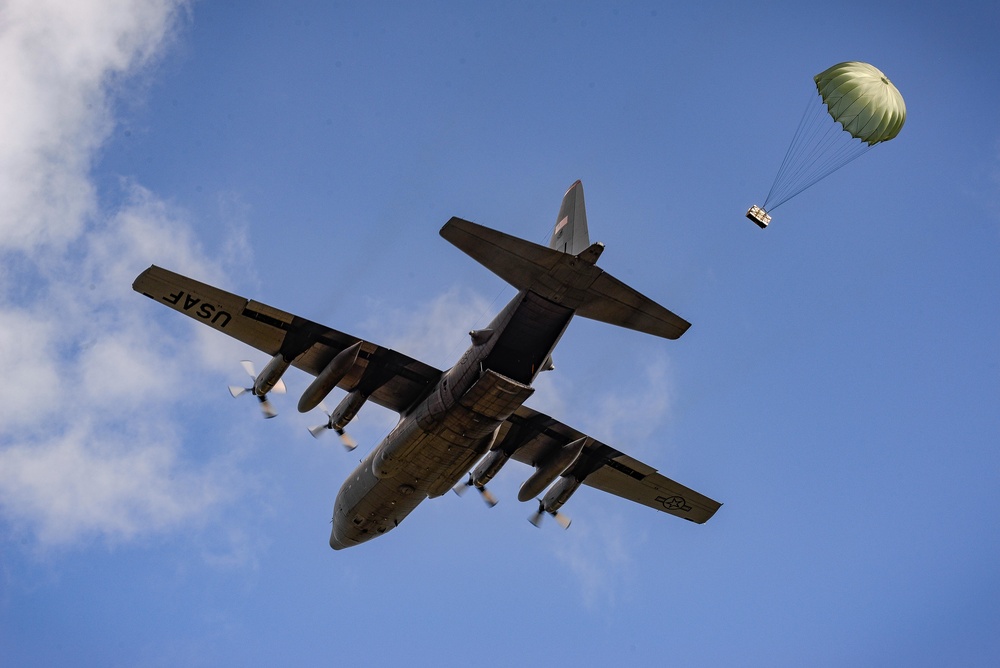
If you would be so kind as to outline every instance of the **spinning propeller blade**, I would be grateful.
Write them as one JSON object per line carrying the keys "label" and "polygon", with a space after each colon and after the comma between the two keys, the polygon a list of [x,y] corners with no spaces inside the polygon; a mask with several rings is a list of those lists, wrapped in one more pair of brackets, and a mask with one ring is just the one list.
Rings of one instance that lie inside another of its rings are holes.
{"label": "spinning propeller blade", "polygon": [[482,487],[477,487],[483,499],[491,508],[497,505],[498,499],[484,486]]}
{"label": "spinning propeller blade", "polygon": [[[266,394],[262,395],[257,395],[254,390],[257,377],[254,364],[248,360],[242,360],[240,363],[247,375],[252,379],[250,387],[245,388],[233,385],[228,386],[229,392],[235,398],[240,396],[249,392],[258,398],[262,413],[265,419],[269,419],[276,416],[277,412],[268,400]],[[283,381],[279,379],[271,391],[281,394],[285,393],[286,389]]]}
{"label": "spinning propeller blade", "polygon": [[469,487],[474,487],[479,492],[484,501],[491,508],[498,504],[498,499],[484,486],[476,485],[474,479],[473,475],[470,471],[468,481],[457,485],[452,489],[458,496],[463,496]]}
{"label": "spinning propeller blade", "polygon": [[338,435],[342,444],[346,449],[347,451],[351,451],[357,447],[357,442],[348,434],[342,429],[335,429],[335,431]]}
{"label": "spinning propeller blade", "polygon": [[544,506],[540,500],[539,502],[539,506],[537,511],[528,518],[530,523],[535,526],[540,528],[541,524],[544,514]]}
{"label": "spinning propeller blade", "polygon": [[258,397],[261,410],[265,419],[273,418],[277,416],[277,412],[266,398],[266,394]]}
{"label": "spinning propeller blade", "polygon": [[321,401],[318,405],[318,407],[328,418],[326,423],[308,428],[309,433],[315,438],[319,438],[324,431],[331,428],[330,421],[330,413],[325,404]]}
{"label": "spinning propeller blade", "polygon": [[357,446],[357,442],[341,428],[335,428],[333,424],[333,416],[322,401],[317,405],[323,413],[327,416],[327,423],[308,428],[309,433],[315,438],[319,438],[326,430],[334,430],[338,435],[342,444],[347,451],[353,451]]}
{"label": "spinning propeller blade", "polygon": [[543,517],[546,512],[554,517],[557,522],[564,530],[569,528],[572,521],[569,517],[564,514],[557,511],[546,511],[543,501],[539,500],[539,509],[529,517],[529,521],[536,527],[540,527]]}

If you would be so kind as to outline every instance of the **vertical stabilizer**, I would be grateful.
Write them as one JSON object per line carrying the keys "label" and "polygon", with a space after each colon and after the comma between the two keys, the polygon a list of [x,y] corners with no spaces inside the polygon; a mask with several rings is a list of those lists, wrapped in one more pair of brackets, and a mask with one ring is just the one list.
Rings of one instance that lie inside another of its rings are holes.
{"label": "vertical stabilizer", "polygon": [[581,253],[590,246],[582,183],[578,179],[565,193],[557,218],[557,222],[548,247],[575,256]]}

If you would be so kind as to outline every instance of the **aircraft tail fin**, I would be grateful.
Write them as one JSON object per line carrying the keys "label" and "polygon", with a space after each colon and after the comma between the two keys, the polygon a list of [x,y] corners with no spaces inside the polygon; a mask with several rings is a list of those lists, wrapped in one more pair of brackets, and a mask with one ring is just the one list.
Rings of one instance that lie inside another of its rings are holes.
{"label": "aircraft tail fin", "polygon": [[590,246],[582,182],[578,179],[566,192],[562,201],[553,233],[549,243],[549,248],[573,255],[578,255]]}
{"label": "aircraft tail fin", "polygon": [[578,181],[566,192],[549,248],[458,218],[453,218],[440,229],[441,236],[519,290],[529,290],[548,300],[575,310],[577,315],[665,338],[676,339],[690,327],[690,323],[597,267],[596,262],[604,248],[602,243],[589,244],[581,185]]}

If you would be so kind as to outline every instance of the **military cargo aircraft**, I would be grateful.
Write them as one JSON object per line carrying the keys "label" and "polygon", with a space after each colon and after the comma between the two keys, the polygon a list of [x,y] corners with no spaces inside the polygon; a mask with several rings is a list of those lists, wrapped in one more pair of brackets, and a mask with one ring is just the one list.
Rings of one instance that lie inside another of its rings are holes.
{"label": "military cargo aircraft", "polygon": [[336,386],[347,393],[322,427],[341,433],[366,401],[399,413],[398,424],[361,462],[342,485],[334,505],[330,546],[337,550],[360,544],[396,528],[423,500],[473,486],[494,504],[486,485],[511,458],[535,468],[518,492],[520,502],[540,498],[532,520],[536,525],[546,512],[568,527],[568,520],[558,511],[582,484],[697,523],[708,521],[721,504],[662,475],[653,468],[577,430],[524,405],[535,389],[530,384],[542,372],[552,368],[552,352],[575,314],[672,340],[681,336],[691,324],[595,266],[604,244],[589,242],[582,184],[578,181],[565,193],[548,248],[459,218],[450,219],[439,234],[515,287],[519,292],[485,329],[470,331],[471,345],[452,368],[442,371],[393,350],[152,265],[135,279],[132,289],[273,357],[259,374],[248,368],[254,379],[248,391],[260,399],[266,416],[273,416],[266,394],[281,388],[281,377],[291,365],[316,377],[297,403],[301,413],[314,409]]}

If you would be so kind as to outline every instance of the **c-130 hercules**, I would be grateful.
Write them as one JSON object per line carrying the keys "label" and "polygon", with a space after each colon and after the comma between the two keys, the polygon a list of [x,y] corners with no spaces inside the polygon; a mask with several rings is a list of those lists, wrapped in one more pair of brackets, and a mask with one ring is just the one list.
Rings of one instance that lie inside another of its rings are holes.
{"label": "c-130 hercules", "polygon": [[491,501],[486,485],[511,458],[536,469],[519,489],[518,500],[529,501],[543,493],[534,523],[547,513],[569,526],[559,510],[582,483],[696,523],[708,521],[721,504],[662,475],[654,469],[605,444],[524,405],[535,389],[530,385],[540,372],[552,368],[552,353],[574,314],[669,339],[679,338],[691,324],[596,267],[604,244],[589,242],[582,184],[577,180],[565,194],[548,248],[454,217],[440,231],[440,235],[515,287],[519,292],[485,329],[469,332],[473,343],[452,368],[443,372],[403,354],[155,266],[139,274],[132,289],[273,356],[249,389],[267,410],[266,395],[279,384],[282,375],[291,365],[316,377],[298,401],[301,413],[316,407],[335,386],[348,392],[324,426],[340,433],[367,400],[398,412],[400,421],[343,483],[335,501],[330,546],[337,550],[357,545],[392,530],[425,499],[473,485]]}

